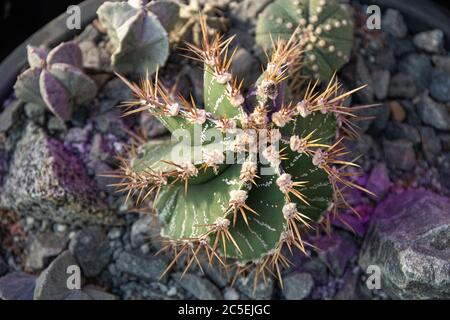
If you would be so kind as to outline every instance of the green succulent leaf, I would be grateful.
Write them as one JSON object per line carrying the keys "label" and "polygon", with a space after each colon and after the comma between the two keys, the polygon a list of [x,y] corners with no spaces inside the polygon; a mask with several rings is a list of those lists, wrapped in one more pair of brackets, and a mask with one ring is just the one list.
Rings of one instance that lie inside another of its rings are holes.
{"label": "green succulent leaf", "polygon": [[40,76],[42,69],[38,67],[33,67],[26,70],[18,76],[17,80],[14,86],[15,93],[18,98],[26,102],[30,102],[45,106],[46,105],[41,96],[39,85]]}
{"label": "green succulent leaf", "polygon": [[30,66],[31,67],[43,68],[45,66],[47,57],[47,52],[45,49],[28,45],[27,48],[27,59]]}
{"label": "green succulent leaf", "polygon": [[152,13],[147,11],[146,7],[138,8],[134,7],[127,3],[120,2],[116,3],[106,2],[99,8],[97,12],[102,23],[108,31],[110,37],[116,47],[116,51],[113,53],[112,60],[113,67],[117,72],[125,74],[136,73],[142,75],[154,73],[158,66],[164,65],[169,53],[169,43],[167,33],[156,16]]}
{"label": "green succulent leaf", "polygon": [[83,66],[83,55],[81,50],[78,44],[73,41],[65,42],[60,44],[51,50],[48,55],[47,60],[47,64],[56,64],[62,63],[74,66],[81,69]]}
{"label": "green succulent leaf", "polygon": [[270,50],[272,46],[272,39],[289,39],[297,26],[304,20],[299,37],[304,39],[308,39],[306,35],[301,32],[306,32],[308,25],[313,25],[313,31],[309,39],[314,38],[305,42],[313,47],[305,52],[305,66],[303,71],[306,75],[317,77],[318,75],[322,79],[328,79],[347,62],[352,48],[353,36],[353,32],[352,21],[349,15],[349,10],[343,9],[341,4],[334,0],[275,0],[273,3],[269,4],[259,16],[256,29],[256,43],[266,50]]}
{"label": "green succulent leaf", "polygon": [[153,1],[148,4],[147,7],[151,12],[157,16],[161,24],[169,34],[172,31],[180,20],[180,5],[174,1],[163,0],[161,1]]}

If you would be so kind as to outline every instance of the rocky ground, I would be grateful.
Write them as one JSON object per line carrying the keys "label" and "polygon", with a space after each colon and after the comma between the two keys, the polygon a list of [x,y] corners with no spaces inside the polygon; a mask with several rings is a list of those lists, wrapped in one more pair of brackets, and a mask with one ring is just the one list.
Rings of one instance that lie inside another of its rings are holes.
{"label": "rocky ground", "polygon": [[[165,129],[150,117],[121,118],[118,104],[129,97],[130,91],[109,73],[94,76],[103,89],[94,103],[80,107],[71,123],[65,125],[40,106],[18,102],[11,96],[0,109],[0,204],[5,210],[0,212],[0,298],[5,299],[248,299],[371,299],[408,298],[450,298],[450,201],[450,57],[444,48],[444,35],[439,29],[412,34],[400,13],[391,9],[383,10],[382,30],[370,32],[364,28],[365,8],[353,3],[358,27],[351,61],[339,73],[347,88],[368,84],[368,88],[353,97],[353,104],[380,104],[364,113],[371,119],[361,122],[361,138],[348,144],[354,155],[363,154],[359,161],[365,173],[357,182],[379,195],[374,199],[356,191],[348,199],[362,215],[358,219],[348,212],[342,212],[343,221],[333,220],[333,233],[329,236],[311,236],[310,241],[322,250],[311,253],[311,257],[294,256],[296,267],[285,271],[283,289],[274,281],[262,282],[253,293],[253,274],[238,280],[232,288],[228,285],[229,276],[204,265],[205,274],[195,267],[180,281],[181,266],[158,280],[169,259],[166,255],[154,255],[161,247],[156,226],[148,213],[139,212],[123,202],[123,197],[107,186],[112,180],[98,175],[114,169],[114,156],[121,153],[128,138],[127,130],[141,128],[150,139],[165,134]],[[250,80],[259,74],[258,52],[252,36],[257,15],[269,1],[243,1],[236,4],[226,0],[218,0],[231,22],[230,34],[236,34],[240,46],[233,67],[235,71]],[[95,69],[109,70],[106,39],[91,24],[77,38],[83,50],[86,66]],[[182,93],[194,87],[194,95],[201,99],[201,73],[197,67],[173,55],[162,73],[169,79],[177,78]],[[84,276],[81,291],[69,291],[61,279],[61,270],[78,263]],[[366,268],[375,264],[381,272],[381,289],[368,289]]]}

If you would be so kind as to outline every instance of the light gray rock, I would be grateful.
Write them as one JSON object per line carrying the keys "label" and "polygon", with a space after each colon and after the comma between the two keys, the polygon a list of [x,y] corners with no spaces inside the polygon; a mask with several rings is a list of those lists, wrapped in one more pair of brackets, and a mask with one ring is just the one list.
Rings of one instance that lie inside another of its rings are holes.
{"label": "light gray rock", "polygon": [[149,243],[154,235],[154,230],[153,226],[155,222],[150,215],[145,215],[133,223],[130,234],[130,240],[133,247],[135,248],[139,247],[144,244]]}
{"label": "light gray rock", "polygon": [[424,190],[411,190],[398,195],[392,195],[379,205],[375,211],[360,254],[359,265],[365,271],[369,265],[377,265],[381,271],[381,289],[387,293],[393,298],[408,299],[450,299],[450,203],[449,199]]}
{"label": "light gray rock", "polygon": [[26,261],[26,268],[33,270],[40,270],[44,268],[50,260],[58,255],[65,249],[67,242],[67,236],[64,234],[60,234],[52,232],[46,232],[38,235],[32,240],[28,255]]}
{"label": "light gray rock", "polygon": [[283,279],[283,294],[287,300],[302,300],[308,297],[312,290],[314,285],[314,281],[311,275],[307,273],[301,273],[293,272]]}
{"label": "light gray rock", "polygon": [[254,281],[256,274],[256,269],[251,272],[246,277],[242,276],[238,277],[236,281],[236,289],[248,297],[252,299],[259,300],[267,300],[272,298],[273,292],[273,278],[269,276],[266,278],[266,282],[264,282],[261,275],[258,276],[258,280],[255,288],[254,285],[255,281]]}
{"label": "light gray rock", "polygon": [[385,13],[382,18],[382,29],[392,35],[398,38],[403,38],[407,35],[408,29],[403,17],[400,12],[394,9],[388,9]]}
{"label": "light gray rock", "polygon": [[0,300],[32,300],[35,287],[36,277],[25,273],[19,272],[15,272],[6,275],[0,278]]}
{"label": "light gray rock", "polygon": [[181,279],[181,273],[174,273],[173,277],[183,288],[195,297],[200,300],[219,300],[223,299],[222,294],[218,288],[208,280],[204,278],[189,273],[185,274]]}
{"label": "light gray rock", "polygon": [[435,128],[441,130],[450,130],[450,118],[449,114],[444,105],[437,102],[431,98],[426,93],[422,95],[420,100],[416,107],[418,114],[422,121],[422,122]]}
{"label": "light gray rock", "polygon": [[145,257],[138,253],[133,253],[123,251],[119,256],[116,262],[116,266],[119,271],[123,272],[128,273],[142,279],[154,281],[159,279],[162,274],[167,266],[167,262],[162,258],[157,256],[151,257]]}
{"label": "light gray rock", "polygon": [[77,233],[70,243],[69,249],[79,264],[83,272],[86,277],[96,277],[106,266],[110,262],[111,252],[105,231],[98,227],[90,227],[82,230]]}
{"label": "light gray rock", "polygon": [[372,78],[373,88],[375,96],[378,100],[384,100],[387,96],[389,92],[390,76],[390,72],[387,70],[382,69],[373,70],[371,74]]}
{"label": "light gray rock", "polygon": [[68,289],[68,279],[70,275],[67,272],[69,266],[77,266],[77,263],[75,259],[69,251],[65,251],[54,260],[39,276],[36,281],[36,286],[34,292],[34,300],[62,300],[75,289]]}
{"label": "light gray rock", "polygon": [[384,140],[383,145],[385,158],[386,162],[389,167],[404,170],[411,170],[416,164],[416,157],[412,142],[404,139],[392,140]]}
{"label": "light gray rock", "polygon": [[118,225],[124,222],[113,212],[108,209],[104,200],[100,197],[95,182],[88,177],[84,165],[80,159],[70,152],[58,141],[45,135],[43,130],[30,123],[27,127],[21,140],[19,141],[12,159],[8,175],[4,179],[4,184],[0,192],[0,207],[39,219],[49,219],[55,222],[65,224],[80,225],[84,223],[114,225]]}
{"label": "light gray rock", "polygon": [[430,31],[422,32],[415,35],[413,39],[413,42],[417,48],[421,49],[430,53],[439,53],[443,51],[445,42],[444,35],[444,31],[436,29]]}

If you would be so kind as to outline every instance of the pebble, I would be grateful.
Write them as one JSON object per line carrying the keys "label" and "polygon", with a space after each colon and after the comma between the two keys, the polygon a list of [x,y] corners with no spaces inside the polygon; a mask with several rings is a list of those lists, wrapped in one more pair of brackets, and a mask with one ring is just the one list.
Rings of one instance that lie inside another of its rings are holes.
{"label": "pebble", "polygon": [[443,51],[444,47],[445,38],[444,37],[444,32],[441,30],[435,29],[437,30],[433,30],[419,33],[414,36],[413,41],[414,45],[418,48],[422,50],[426,51],[430,53],[439,53]]}
{"label": "pebble", "polygon": [[412,77],[407,74],[403,73],[396,73],[391,79],[389,87],[389,97],[394,98],[403,98],[410,99],[415,96],[417,91],[415,83]]}
{"label": "pebble", "polygon": [[183,288],[195,297],[200,300],[222,300],[223,296],[219,289],[207,279],[189,273],[185,274],[181,279],[181,273],[174,273],[173,277],[181,286]]}
{"label": "pebble", "polygon": [[420,127],[419,130],[421,136],[423,153],[428,162],[432,165],[436,163],[438,155],[441,153],[441,143],[433,128],[427,127]]}
{"label": "pebble", "polygon": [[387,32],[398,38],[403,38],[408,34],[408,29],[403,17],[400,12],[394,9],[387,9],[385,13],[382,18],[382,29]]}
{"label": "pebble", "polygon": [[72,253],[77,260],[85,276],[89,278],[97,276],[106,266],[110,262],[111,253],[106,235],[102,229],[98,227],[89,227],[79,231],[71,241],[69,247],[70,252]]}
{"label": "pebble", "polygon": [[447,110],[445,106],[437,102],[430,98],[428,94],[423,94],[416,107],[418,115],[421,117],[422,122],[435,128],[439,130],[450,130],[450,118]]}
{"label": "pebble", "polygon": [[293,272],[283,279],[283,294],[287,300],[302,300],[306,298],[310,295],[314,285],[314,281],[312,277],[309,273],[299,273]]}
{"label": "pebble", "polygon": [[384,152],[387,164],[390,167],[403,170],[409,170],[413,169],[416,164],[416,157],[412,142],[404,139],[399,139],[391,141],[387,140],[383,141]]}
{"label": "pebble", "polygon": [[443,102],[449,102],[450,100],[450,75],[444,72],[434,72],[431,80],[430,89],[430,93],[431,97],[432,97],[438,101]]}
{"label": "pebble", "polygon": [[226,287],[223,291],[224,299],[227,300],[231,300],[236,301],[240,299],[240,297],[239,293],[235,288],[231,287]]}
{"label": "pebble", "polygon": [[384,100],[387,96],[389,92],[390,74],[391,73],[387,70],[379,69],[372,71],[371,76],[372,76],[372,80],[375,97],[379,100]]}
{"label": "pebble", "polygon": [[404,73],[410,75],[414,81],[418,90],[421,91],[425,89],[429,86],[432,76],[432,66],[431,61],[427,55],[421,54],[413,53],[400,60],[399,65],[399,70]]}
{"label": "pebble", "polygon": [[402,122],[404,121],[406,117],[406,113],[404,109],[400,103],[396,101],[391,101],[389,104],[389,106],[393,120],[397,122]]}

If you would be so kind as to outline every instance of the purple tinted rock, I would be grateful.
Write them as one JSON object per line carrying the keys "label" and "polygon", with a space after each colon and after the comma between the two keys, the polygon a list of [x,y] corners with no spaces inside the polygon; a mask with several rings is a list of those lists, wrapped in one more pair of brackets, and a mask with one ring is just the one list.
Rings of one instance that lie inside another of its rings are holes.
{"label": "purple tinted rock", "polygon": [[84,223],[103,224],[120,224],[121,220],[112,212],[108,210],[104,200],[99,196],[99,192],[94,181],[88,177],[84,165],[80,159],[70,152],[57,140],[47,137],[43,131],[31,123],[17,146],[11,162],[9,173],[5,178],[4,186],[0,195],[0,207],[31,216],[38,219],[47,218],[59,223],[80,225]]}
{"label": "purple tinted rock", "polygon": [[35,287],[36,277],[31,275],[26,274],[21,272],[14,272],[16,273],[11,273],[1,278],[0,279],[0,299],[7,300],[33,300],[33,295]]}
{"label": "purple tinted rock", "polygon": [[328,236],[318,237],[313,240],[313,244],[319,248],[318,253],[319,258],[321,259],[336,276],[341,276],[344,272],[346,266],[350,259],[356,256],[357,250],[356,245],[351,241],[337,234],[332,234]]}
{"label": "purple tinted rock", "polygon": [[399,194],[391,195],[377,207],[373,215],[370,227],[365,239],[358,263],[364,271],[370,265],[376,265],[381,269],[383,290],[393,298],[410,299],[450,299],[450,198],[440,196],[427,190],[410,190]]}
{"label": "purple tinted rock", "polygon": [[371,191],[380,199],[384,198],[388,191],[390,187],[391,183],[389,178],[389,174],[386,165],[383,163],[379,163],[375,165],[370,174],[366,187],[370,191]]}
{"label": "purple tinted rock", "polygon": [[373,211],[373,207],[369,204],[364,203],[353,207],[358,212],[359,216],[356,216],[355,213],[350,210],[344,211],[340,213],[338,218],[331,218],[332,224],[339,227],[354,233],[360,237],[363,237],[367,230],[370,218]]}

